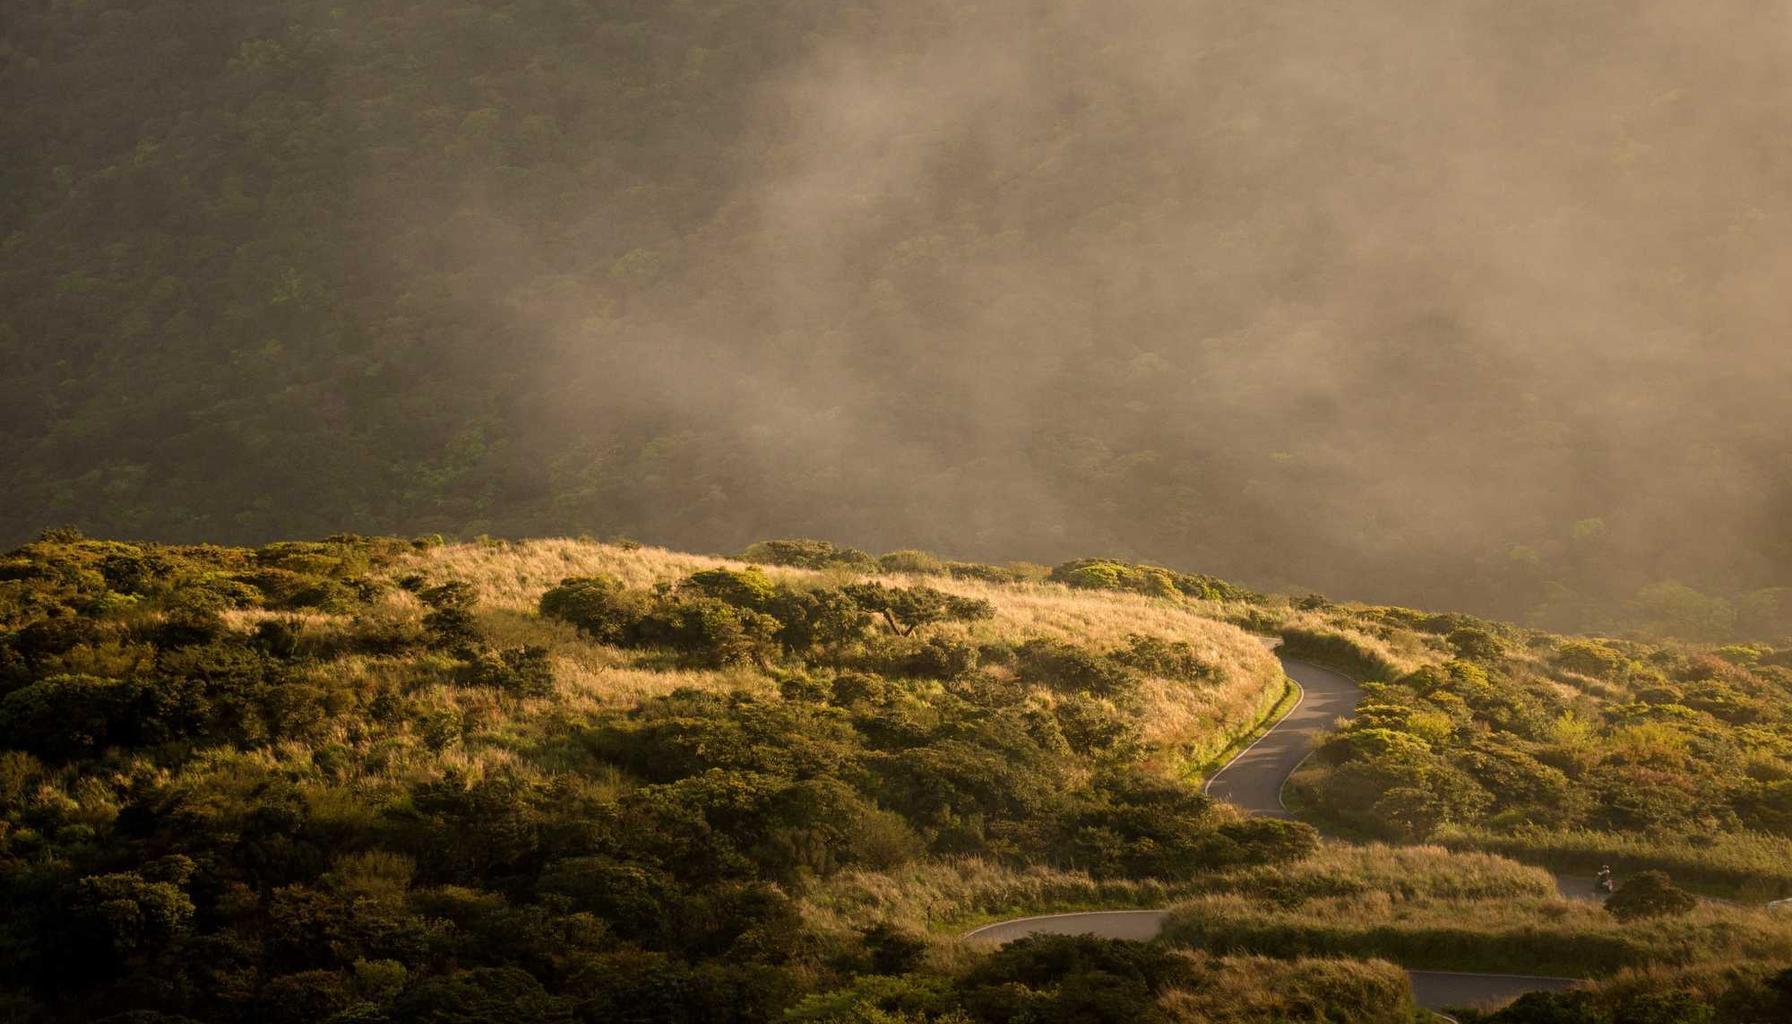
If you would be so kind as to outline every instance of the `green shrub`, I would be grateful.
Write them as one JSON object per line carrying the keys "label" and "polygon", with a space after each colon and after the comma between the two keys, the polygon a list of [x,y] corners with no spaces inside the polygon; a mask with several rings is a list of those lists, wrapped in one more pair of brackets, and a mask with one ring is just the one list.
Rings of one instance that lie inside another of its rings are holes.
{"label": "green shrub", "polygon": [[797,589],[781,586],[773,592],[764,609],[780,623],[776,636],[779,643],[788,652],[803,654],[822,649],[837,648],[860,641],[871,621],[871,615],[846,593],[836,588]]}
{"label": "green shrub", "polygon": [[883,554],[876,559],[881,570],[887,572],[896,572],[920,574],[938,574],[944,572],[946,564],[941,559],[929,552],[912,549],[906,549]]}
{"label": "green shrub", "polygon": [[567,577],[557,586],[544,593],[539,602],[539,611],[543,616],[567,622],[601,643],[626,644],[633,640],[642,621],[648,613],[648,599],[643,595],[629,590],[618,580],[606,574],[589,577]]}
{"label": "green shrub", "polygon": [[1108,656],[1091,652],[1081,647],[1049,639],[1032,639],[1016,650],[1017,673],[1023,681],[1069,692],[1089,693],[1100,696],[1118,696],[1133,693],[1140,683],[1136,672],[1125,664]]}
{"label": "green shrub", "polygon": [[773,617],[708,597],[680,597],[657,604],[637,626],[641,643],[673,651],[690,664],[708,667],[753,663],[767,664],[779,650],[776,638],[782,624]]}
{"label": "green shrub", "polygon": [[121,593],[137,595],[146,595],[166,585],[175,570],[174,561],[157,552],[132,549],[107,555],[101,562],[99,567],[108,587]]}
{"label": "green shrub", "polygon": [[669,923],[666,910],[680,898],[680,888],[672,877],[656,867],[597,855],[560,860],[545,870],[537,883],[537,892],[566,899],[574,909],[597,914],[622,937],[632,941],[656,943],[665,939]]}
{"label": "green shrub", "polygon": [[93,966],[121,966],[128,957],[172,943],[187,927],[196,911],[190,897],[171,881],[149,881],[135,872],[87,876],[74,883],[68,897],[67,939],[71,955],[93,958]]}
{"label": "green shrub", "polygon": [[1183,641],[1169,641],[1156,637],[1138,634],[1130,634],[1125,647],[1110,656],[1114,661],[1145,673],[1173,680],[1192,682],[1213,679],[1217,670],[1201,659],[1190,645]]}
{"label": "green shrub", "polygon": [[969,676],[979,666],[979,650],[973,645],[955,638],[934,636],[923,639],[910,637],[887,640],[872,648],[873,663],[880,672],[894,676],[948,680]]}
{"label": "green shrub", "polygon": [[1310,662],[1340,671],[1360,681],[1393,679],[1400,676],[1402,670],[1378,652],[1348,635],[1334,630],[1299,627],[1283,628],[1281,653],[1287,657]]}
{"label": "green shrub", "polygon": [[534,977],[517,967],[505,967],[464,970],[422,981],[404,992],[392,1011],[396,1019],[423,1024],[571,1024],[574,1018],[566,1001],[549,995]]}
{"label": "green shrub", "polygon": [[1623,656],[1605,644],[1589,640],[1567,640],[1558,644],[1554,653],[1554,659],[1558,665],[1569,671],[1599,678],[1609,679],[1615,677],[1622,669],[1625,663]]}
{"label": "green shrub", "polygon": [[868,553],[852,548],[839,546],[824,540],[802,539],[782,539],[757,542],[749,546],[740,556],[745,561],[810,569],[825,569],[839,567],[869,572],[879,571],[879,562]]}
{"label": "green shrub", "polygon": [[554,677],[551,662],[546,648],[530,645],[500,650],[482,648],[471,651],[461,674],[462,681],[468,685],[493,687],[517,697],[542,697],[553,693]]}
{"label": "green shrub", "polygon": [[0,743],[50,759],[64,759],[88,755],[114,742],[130,739],[135,723],[134,710],[141,692],[137,684],[88,676],[64,675],[41,680],[7,694],[0,702]]}
{"label": "green shrub", "polygon": [[910,973],[920,967],[928,947],[925,938],[905,930],[888,922],[877,922],[860,930],[860,938],[866,949],[871,972],[883,975],[897,975]]}
{"label": "green shrub", "polygon": [[[311,580],[295,575],[294,580],[297,585],[281,596],[279,602],[282,607],[296,609],[312,609],[333,613],[346,613],[352,611],[360,602],[360,594],[345,581],[334,579]],[[268,575],[281,570],[266,570],[258,574],[257,586],[269,583]]]}
{"label": "green shrub", "polygon": [[714,769],[793,779],[833,774],[854,761],[856,735],[840,713],[827,707],[764,699],[743,694],[728,696],[686,688],[648,702],[592,736],[604,755],[648,780],[670,783]]}
{"label": "green shrub", "polygon": [[693,594],[718,600],[742,608],[764,612],[778,591],[776,585],[757,568],[738,570],[716,568],[697,572],[686,577],[678,583],[675,589],[681,595]]}
{"label": "green shrub", "polygon": [[1496,661],[1504,657],[1507,652],[1505,641],[1493,631],[1477,626],[1463,626],[1453,630],[1444,638],[1459,657],[1479,661]]}
{"label": "green shrub", "polygon": [[945,573],[955,579],[963,579],[1002,584],[1043,580],[1049,573],[1049,568],[1023,563],[1012,563],[1003,566],[957,561],[945,563]]}
{"label": "green shrub", "polygon": [[1642,872],[1625,881],[1604,903],[1605,909],[1621,921],[1632,921],[1646,918],[1685,915],[1697,905],[1697,898],[1674,886],[1665,872],[1651,870]]}
{"label": "green shrub", "polygon": [[1159,995],[1193,980],[1188,960],[1158,945],[1088,936],[1032,935],[1009,943],[970,970],[959,983],[964,1004],[982,1021],[1034,1020],[1118,1024],[1165,1021],[1156,1003]]}
{"label": "green shrub", "polygon": [[1184,597],[1217,602],[1250,600],[1254,595],[1249,591],[1213,577],[1181,573],[1156,566],[1135,564],[1108,559],[1082,559],[1061,564],[1051,569],[1047,579],[1076,588],[1130,591],[1156,597]]}

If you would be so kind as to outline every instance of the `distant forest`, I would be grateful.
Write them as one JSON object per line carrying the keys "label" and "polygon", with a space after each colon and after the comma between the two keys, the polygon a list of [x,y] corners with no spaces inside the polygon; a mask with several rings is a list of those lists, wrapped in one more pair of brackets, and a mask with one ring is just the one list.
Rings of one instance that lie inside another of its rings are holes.
{"label": "distant forest", "polygon": [[619,536],[724,552],[762,536],[814,536],[982,559],[1059,560],[1096,551],[1285,588],[1506,616],[1561,630],[1634,629],[1710,640],[1792,636],[1792,465],[1784,391],[1788,201],[1782,41],[1674,6],[1447,0],[1418,15],[1384,2],[1326,12],[1296,3],[915,2],[580,0],[12,0],[0,21],[0,544],[64,523],[101,535],[247,544],[340,532]]}

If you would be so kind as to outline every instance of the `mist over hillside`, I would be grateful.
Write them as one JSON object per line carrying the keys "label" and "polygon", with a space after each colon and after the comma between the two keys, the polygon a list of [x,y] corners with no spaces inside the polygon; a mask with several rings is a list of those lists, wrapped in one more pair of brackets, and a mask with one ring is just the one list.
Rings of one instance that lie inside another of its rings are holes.
{"label": "mist over hillside", "polygon": [[1784,9],[1763,3],[1448,1],[1426,5],[1049,0],[822,2],[160,2],[19,0],[0,15],[0,156],[0,532],[9,542],[61,521],[109,534],[241,542],[338,531],[620,535],[723,551],[767,535],[825,535],[864,546],[1051,561],[1098,551],[1343,596],[1469,608],[1569,629],[1640,623],[1691,636],[1792,634],[1792,473],[1789,322],[1792,39]]}

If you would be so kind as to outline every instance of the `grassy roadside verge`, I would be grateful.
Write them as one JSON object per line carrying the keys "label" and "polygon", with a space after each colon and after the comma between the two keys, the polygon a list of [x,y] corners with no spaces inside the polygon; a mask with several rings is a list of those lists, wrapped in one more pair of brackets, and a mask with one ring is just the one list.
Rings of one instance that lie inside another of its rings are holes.
{"label": "grassy roadside verge", "polygon": [[1654,838],[1585,830],[1540,831],[1516,834],[1503,834],[1460,826],[1441,833],[1432,840],[1450,849],[1485,851],[1566,874],[1592,875],[1603,865],[1611,865],[1621,876],[1648,869],[1665,870],[1679,885],[1697,892],[1754,903],[1792,895],[1792,839],[1760,834],[1721,834],[1691,839]]}
{"label": "grassy roadside verge", "polygon": [[1016,917],[1088,911],[1162,909],[1199,893],[1195,881],[1099,879],[1084,873],[1040,866],[1012,867],[976,857],[910,863],[884,871],[845,871],[813,885],[802,897],[805,916],[818,932],[850,933],[869,921],[887,921],[915,931],[945,935]]}
{"label": "grassy roadside verge", "polygon": [[1271,703],[1237,732],[1224,740],[1223,745],[1207,756],[1196,755],[1191,759],[1187,774],[1194,779],[1204,781],[1281,722],[1300,700],[1303,690],[1293,679],[1284,676],[1282,689]]}
{"label": "grassy roadside verge", "polygon": [[1792,952],[1792,929],[1770,911],[1705,903],[1686,916],[1621,924],[1594,905],[1575,906],[1556,900],[1408,900],[1380,898],[1321,898],[1293,908],[1230,894],[1193,899],[1175,907],[1162,933],[1166,943],[1228,954],[1250,953],[1283,956],[1384,958],[1412,969],[1539,974],[1592,978],[1631,968],[1723,961],[1784,962]]}

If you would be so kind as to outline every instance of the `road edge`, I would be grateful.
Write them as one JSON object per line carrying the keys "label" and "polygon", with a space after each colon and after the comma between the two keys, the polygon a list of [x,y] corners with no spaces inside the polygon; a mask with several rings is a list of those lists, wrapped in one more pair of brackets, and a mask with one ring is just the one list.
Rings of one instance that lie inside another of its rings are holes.
{"label": "road edge", "polygon": [[1301,705],[1305,698],[1305,690],[1297,681],[1283,673],[1283,692],[1274,705],[1252,726],[1210,759],[1189,773],[1203,777],[1202,793],[1206,795],[1217,777],[1257,745]]}

